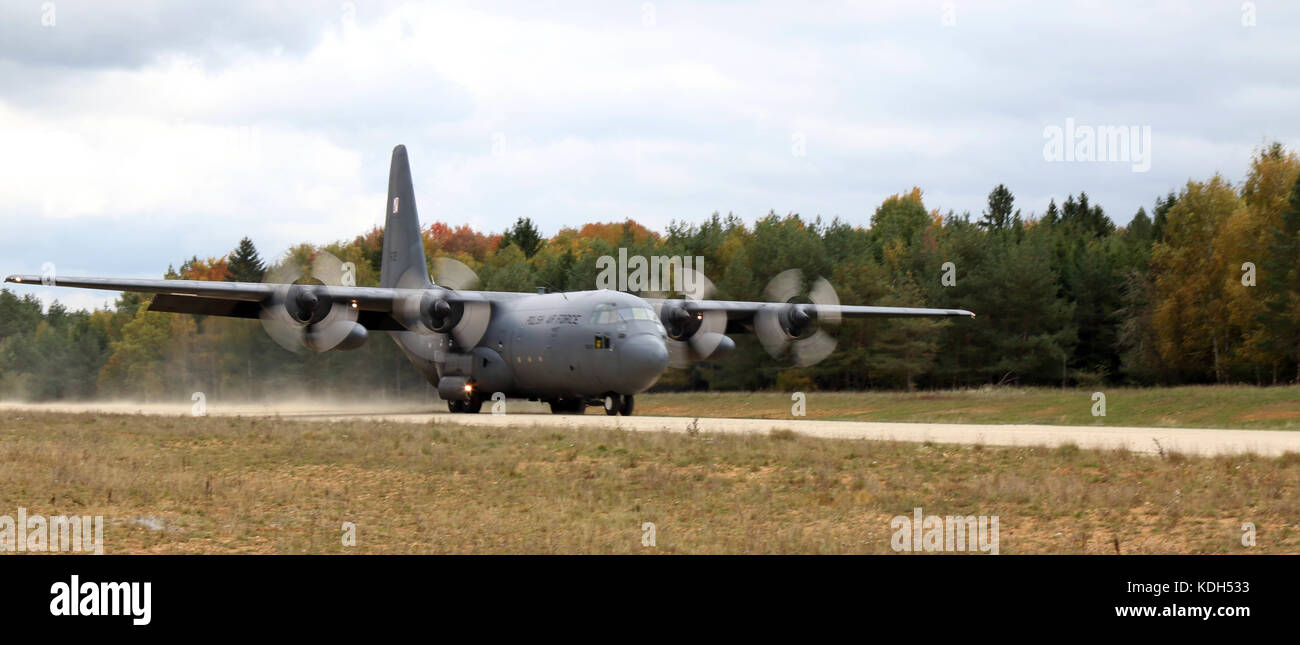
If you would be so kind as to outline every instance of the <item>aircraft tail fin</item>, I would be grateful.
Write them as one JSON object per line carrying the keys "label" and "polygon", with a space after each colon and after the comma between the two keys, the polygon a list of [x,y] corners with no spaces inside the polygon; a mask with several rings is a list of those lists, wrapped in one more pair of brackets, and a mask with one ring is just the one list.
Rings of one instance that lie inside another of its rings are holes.
{"label": "aircraft tail fin", "polygon": [[431,285],[421,236],[407,151],[404,145],[398,145],[393,150],[390,170],[380,283],[381,287],[423,288]]}

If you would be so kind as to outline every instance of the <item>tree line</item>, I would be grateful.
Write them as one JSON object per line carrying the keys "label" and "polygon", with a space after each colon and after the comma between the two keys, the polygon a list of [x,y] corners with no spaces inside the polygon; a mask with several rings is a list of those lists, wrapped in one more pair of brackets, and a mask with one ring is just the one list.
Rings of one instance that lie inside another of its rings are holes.
{"label": "tree line", "polygon": [[[830,280],[842,303],[963,308],[978,313],[975,319],[876,319],[845,321],[836,331],[840,347],[816,366],[794,368],[769,358],[752,334],[736,335],[737,351],[727,359],[667,372],[659,389],[781,389],[954,388],[993,385],[1093,386],[1102,384],[1161,385],[1200,383],[1300,383],[1300,158],[1276,142],[1256,150],[1243,180],[1234,184],[1221,175],[1189,182],[1141,209],[1121,228],[1082,190],[1038,214],[1023,215],[1009,187],[997,185],[979,215],[928,208],[919,188],[888,197],[864,223],[770,212],[752,223],[718,212],[698,223],[676,221],[659,233],[630,220],[563,228],[547,239],[527,217],[499,235],[435,221],[422,230],[427,257],[453,256],[478,272],[483,290],[590,290],[596,283],[597,259],[625,248],[630,256],[702,256],[717,299],[761,300],[767,280],[788,267]],[[269,340],[255,321],[147,312],[148,297],[124,293],[111,308],[72,312],[7,290],[0,292],[0,384],[5,396],[47,399],[125,396],[166,399],[202,390],[208,396],[251,398],[289,393],[427,398],[429,388],[381,333],[359,351],[291,354]],[[272,262],[306,267],[322,249],[355,264],[357,285],[378,285],[384,231],[376,227],[359,236],[320,247],[301,243]],[[269,267],[247,237],[225,257],[189,260],[167,270],[167,278],[261,282]]]}

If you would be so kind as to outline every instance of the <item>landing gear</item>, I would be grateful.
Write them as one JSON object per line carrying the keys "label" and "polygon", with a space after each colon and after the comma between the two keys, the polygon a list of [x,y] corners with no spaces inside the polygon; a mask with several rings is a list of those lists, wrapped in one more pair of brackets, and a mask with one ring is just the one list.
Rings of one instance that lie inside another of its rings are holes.
{"label": "landing gear", "polygon": [[552,413],[557,414],[582,414],[585,410],[586,404],[584,400],[580,399],[557,399],[549,402]]}
{"label": "landing gear", "polygon": [[452,413],[461,413],[476,414],[480,412],[482,407],[483,401],[479,396],[473,396],[468,400],[448,400],[449,411]]}
{"label": "landing gear", "polygon": [[631,416],[633,409],[633,396],[614,393],[608,393],[601,399],[573,398],[561,398],[548,401],[552,414],[584,414],[589,401],[592,405],[601,405],[607,415],[612,416],[620,415]]}
{"label": "landing gear", "polygon": [[632,414],[634,402],[634,397],[631,395],[622,395],[615,393],[609,393],[603,399],[603,407],[606,414],[610,416],[615,416],[619,415],[628,416]]}

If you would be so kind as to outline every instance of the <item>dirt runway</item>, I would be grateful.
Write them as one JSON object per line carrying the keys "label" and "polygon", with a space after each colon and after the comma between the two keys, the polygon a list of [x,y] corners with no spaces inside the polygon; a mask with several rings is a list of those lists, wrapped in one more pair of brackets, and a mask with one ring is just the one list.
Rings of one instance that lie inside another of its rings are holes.
{"label": "dirt runway", "polygon": [[[430,406],[377,403],[346,406],[299,401],[270,405],[248,404],[208,407],[205,412],[212,415],[314,420],[370,418],[413,423],[447,422],[488,427],[533,426],[572,428],[616,427],[632,431],[657,431],[717,433],[767,433],[773,430],[788,430],[811,437],[886,440],[1003,446],[1055,446],[1071,443],[1083,448],[1126,449],[1136,452],[1153,454],[1174,452],[1203,455],[1251,453],[1274,457],[1288,451],[1300,453],[1300,432],[1277,430],[1240,430],[1193,428],[919,423],[898,423],[781,419],[708,418],[635,416],[629,417],[609,417],[592,408],[586,415],[551,415],[541,405],[514,401],[508,402],[510,413],[497,415],[486,411],[473,415],[428,412]],[[0,411],[10,414],[22,410],[189,416],[194,412],[192,405],[107,402],[41,404],[0,402]]]}

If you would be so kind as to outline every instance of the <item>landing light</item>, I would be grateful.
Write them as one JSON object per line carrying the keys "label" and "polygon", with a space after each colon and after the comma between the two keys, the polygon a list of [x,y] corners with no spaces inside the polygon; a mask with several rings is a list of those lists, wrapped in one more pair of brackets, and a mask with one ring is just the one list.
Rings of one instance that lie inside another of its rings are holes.
{"label": "landing light", "polygon": [[356,300],[352,300],[350,304],[351,308],[356,309],[359,307],[358,303]]}
{"label": "landing light", "polygon": [[464,391],[467,393],[471,393],[473,390],[473,385],[469,383],[466,383],[464,387]]}

